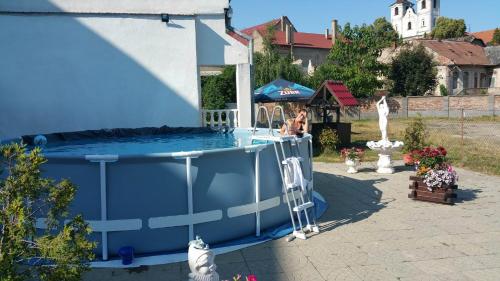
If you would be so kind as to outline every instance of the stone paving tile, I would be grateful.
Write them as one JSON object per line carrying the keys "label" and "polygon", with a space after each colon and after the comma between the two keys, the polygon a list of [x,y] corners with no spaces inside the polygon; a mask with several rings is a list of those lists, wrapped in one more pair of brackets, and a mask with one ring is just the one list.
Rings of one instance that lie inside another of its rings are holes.
{"label": "stone paving tile", "polygon": [[357,275],[356,275],[350,267],[340,267],[342,268],[321,269],[319,271],[324,280],[331,281],[362,281],[362,279]]}
{"label": "stone paving tile", "polygon": [[473,280],[482,281],[498,281],[500,278],[500,268],[493,268],[491,269],[485,269],[481,270],[469,271],[465,272],[465,275]]}
{"label": "stone paving tile", "polygon": [[398,279],[394,274],[387,270],[385,266],[383,265],[370,265],[366,266],[352,266],[351,268],[354,273],[359,276],[362,280],[379,281],[387,281],[398,280]]}

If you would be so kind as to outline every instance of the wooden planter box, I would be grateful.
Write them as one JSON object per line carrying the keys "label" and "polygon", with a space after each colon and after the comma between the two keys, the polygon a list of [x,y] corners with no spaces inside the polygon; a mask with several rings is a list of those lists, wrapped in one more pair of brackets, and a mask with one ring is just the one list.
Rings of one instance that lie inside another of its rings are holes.
{"label": "wooden planter box", "polygon": [[409,187],[411,190],[407,197],[417,200],[453,205],[458,195],[454,192],[458,189],[457,185],[444,185],[440,188],[429,191],[426,184],[423,182],[423,178],[415,176],[410,176],[411,183]]}

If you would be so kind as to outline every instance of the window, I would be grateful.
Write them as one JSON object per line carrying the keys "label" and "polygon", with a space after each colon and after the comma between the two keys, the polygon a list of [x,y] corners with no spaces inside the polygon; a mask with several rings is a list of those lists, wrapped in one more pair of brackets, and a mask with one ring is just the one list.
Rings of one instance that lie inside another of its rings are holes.
{"label": "window", "polygon": [[422,27],[425,27],[425,20],[422,20]]}
{"label": "window", "polygon": [[433,0],[433,6],[435,10],[437,8],[437,4],[438,0]]}
{"label": "window", "polygon": [[463,87],[464,89],[468,89],[469,87],[469,81],[470,77],[469,76],[469,72],[464,72],[463,75]]}
{"label": "window", "polygon": [[489,87],[489,83],[486,73],[481,73],[480,76],[480,87],[483,88],[487,88]]}
{"label": "window", "polygon": [[421,5],[421,9],[426,9],[426,0],[423,0]]}
{"label": "window", "polygon": [[476,71],[474,74],[474,88],[479,88],[479,84],[478,81],[479,83],[478,74]]}
{"label": "window", "polygon": [[397,6],[394,11],[395,16],[398,16],[399,14],[399,9]]}
{"label": "window", "polygon": [[412,30],[412,25],[410,21],[408,24],[408,30]]}
{"label": "window", "polygon": [[435,27],[436,25],[436,18],[433,18],[432,23],[432,27]]}
{"label": "window", "polygon": [[453,89],[457,89],[458,85],[458,76],[459,78],[458,72],[454,71],[453,74],[452,87]]}

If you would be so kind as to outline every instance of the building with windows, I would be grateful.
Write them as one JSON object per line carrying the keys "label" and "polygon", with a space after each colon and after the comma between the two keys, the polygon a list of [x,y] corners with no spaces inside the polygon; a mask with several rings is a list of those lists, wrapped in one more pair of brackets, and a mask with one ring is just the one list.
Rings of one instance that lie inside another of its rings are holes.
{"label": "building with windows", "polygon": [[421,38],[431,33],[436,24],[436,20],[440,15],[440,0],[417,0],[415,5],[414,1],[405,0],[398,0],[390,6],[391,12],[391,22],[394,28],[400,35],[404,39]]}
{"label": "building with windows", "polygon": [[466,40],[436,40],[419,39],[410,41],[403,46],[385,49],[379,59],[382,63],[390,63],[404,48],[412,48],[418,45],[422,45],[433,58],[437,66],[437,86],[434,92],[428,94],[440,95],[439,85],[444,85],[447,89],[449,95],[483,94],[487,93],[494,94],[500,94],[500,46],[493,47],[484,47],[484,44],[478,44],[474,41],[470,42]]}
{"label": "building with windows", "polygon": [[275,19],[268,22],[251,27],[242,30],[242,32],[253,38],[255,52],[263,52],[263,40],[269,26],[273,27],[275,31],[275,38],[273,44],[281,55],[286,56],[291,56],[297,65],[301,66],[304,72],[311,72],[325,61],[337,37],[337,21],[332,19],[331,26],[331,31],[327,28],[323,34],[299,32],[287,16],[282,16],[281,18]]}

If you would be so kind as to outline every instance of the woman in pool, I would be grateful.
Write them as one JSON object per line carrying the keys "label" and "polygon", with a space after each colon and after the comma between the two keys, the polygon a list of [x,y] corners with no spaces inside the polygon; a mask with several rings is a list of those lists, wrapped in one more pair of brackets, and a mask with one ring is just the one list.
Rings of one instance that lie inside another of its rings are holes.
{"label": "woman in pool", "polygon": [[287,124],[284,124],[281,129],[281,135],[285,135],[287,127],[288,127],[288,135],[296,135],[300,137],[302,137],[304,133],[307,133],[309,128],[307,116],[307,112],[305,109],[301,109],[298,113],[297,117],[296,118],[287,120]]}

